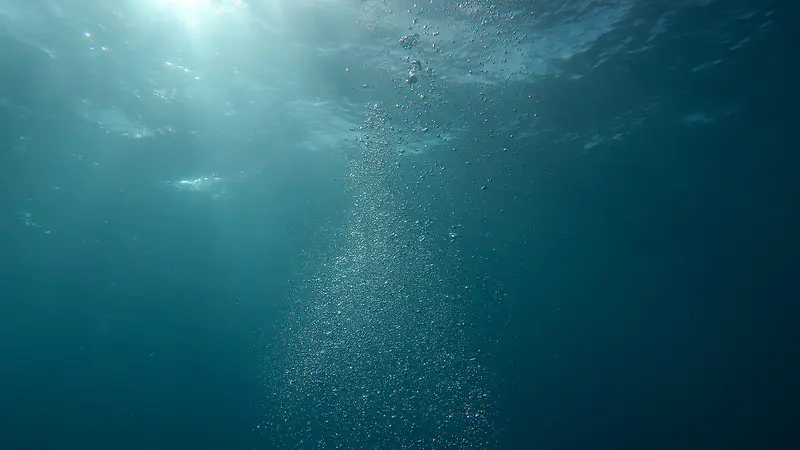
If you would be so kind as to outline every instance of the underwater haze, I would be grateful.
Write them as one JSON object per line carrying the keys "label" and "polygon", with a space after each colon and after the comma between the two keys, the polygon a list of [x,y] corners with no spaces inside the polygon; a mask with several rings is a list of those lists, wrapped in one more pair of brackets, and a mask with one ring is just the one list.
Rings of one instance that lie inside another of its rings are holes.
{"label": "underwater haze", "polygon": [[0,449],[225,449],[795,449],[796,364],[798,307],[797,117],[797,8],[791,2],[742,0],[421,0],[3,0],[0,11]]}

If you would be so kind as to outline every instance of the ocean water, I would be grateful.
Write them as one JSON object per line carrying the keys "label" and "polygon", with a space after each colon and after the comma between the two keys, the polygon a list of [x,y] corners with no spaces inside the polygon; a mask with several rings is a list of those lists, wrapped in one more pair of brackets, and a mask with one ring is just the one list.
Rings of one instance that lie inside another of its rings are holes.
{"label": "ocean water", "polygon": [[716,0],[405,1],[397,0],[166,0],[99,2],[84,0],[4,0],[0,13],[0,449],[243,449],[796,449],[797,361],[797,183],[797,6],[780,1]]}

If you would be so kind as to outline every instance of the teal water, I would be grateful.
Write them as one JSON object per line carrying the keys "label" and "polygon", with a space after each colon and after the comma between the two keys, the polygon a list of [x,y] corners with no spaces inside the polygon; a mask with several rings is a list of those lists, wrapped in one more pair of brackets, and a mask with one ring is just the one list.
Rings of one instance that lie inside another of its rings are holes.
{"label": "teal water", "polygon": [[536,448],[541,449],[793,448],[795,322],[797,227],[794,136],[796,8],[781,2],[723,1],[436,1],[264,0],[115,2],[6,0],[0,14],[0,449]]}

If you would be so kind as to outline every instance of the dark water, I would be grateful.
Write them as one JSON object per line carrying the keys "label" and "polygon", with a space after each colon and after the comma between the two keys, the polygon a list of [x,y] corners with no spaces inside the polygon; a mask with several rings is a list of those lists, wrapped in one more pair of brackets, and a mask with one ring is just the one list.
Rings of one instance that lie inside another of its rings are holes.
{"label": "dark water", "polygon": [[[796,7],[784,2],[688,1],[663,6],[660,2],[510,2],[431,5],[417,16],[413,4],[361,3],[346,24],[326,17],[346,10],[251,3],[247,13],[256,18],[279,14],[299,25],[280,30],[259,50],[235,33],[221,48],[250,53],[216,62],[203,39],[187,40],[181,58],[205,71],[202,89],[162,67],[169,45],[158,19],[111,13],[80,2],[56,2],[24,15],[21,4],[0,8],[0,356],[0,449],[521,448],[558,449],[795,448],[797,267],[796,106]],[[102,61],[76,35],[106,23],[108,48],[126,56]],[[442,28],[444,52],[396,44],[403,32],[433,39],[428,22]],[[409,56],[434,69],[415,84],[405,82],[410,65],[395,56]],[[620,20],[572,30],[593,7]],[[218,66],[239,68],[248,81],[214,72]],[[85,9],[80,26],[67,8]],[[268,96],[272,104],[249,110]]]}

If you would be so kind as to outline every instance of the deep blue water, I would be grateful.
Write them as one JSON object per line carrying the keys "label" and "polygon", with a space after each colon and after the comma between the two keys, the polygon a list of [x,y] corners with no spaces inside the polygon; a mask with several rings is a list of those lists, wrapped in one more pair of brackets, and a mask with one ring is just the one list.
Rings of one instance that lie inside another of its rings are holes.
{"label": "deep blue water", "polygon": [[[796,104],[796,6],[777,1],[587,2],[408,3],[214,2],[234,9],[224,26],[211,22],[194,29],[182,14],[125,3],[116,10],[83,2],[10,2],[0,12],[0,449],[251,449],[296,448],[747,449],[796,447],[797,260]],[[419,33],[419,45],[404,47],[397,39]]]}

